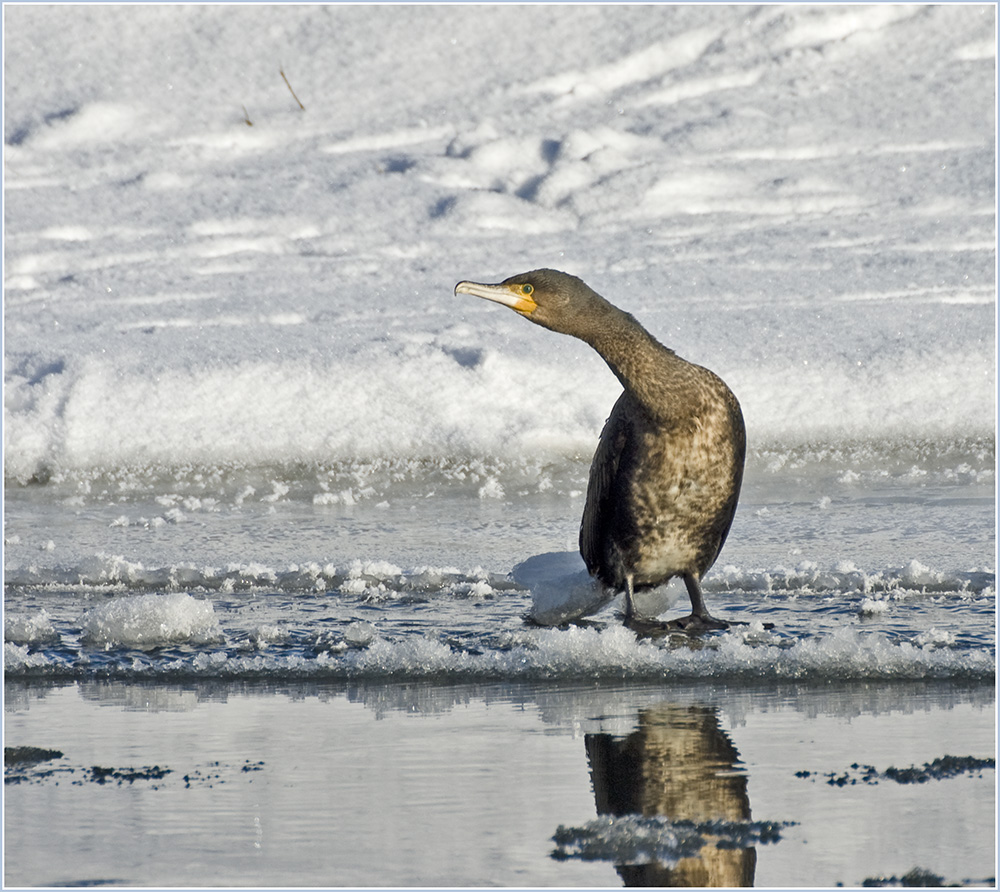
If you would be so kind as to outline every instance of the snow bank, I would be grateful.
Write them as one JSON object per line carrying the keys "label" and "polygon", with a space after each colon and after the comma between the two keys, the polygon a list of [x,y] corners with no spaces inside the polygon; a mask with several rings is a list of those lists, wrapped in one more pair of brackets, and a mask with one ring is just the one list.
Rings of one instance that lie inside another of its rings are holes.
{"label": "snow bank", "polygon": [[[631,312],[681,355],[719,371],[742,400],[752,442],[989,436],[995,426],[993,7],[362,7],[27,7],[5,11],[5,474],[22,480],[56,471],[148,465],[253,464],[455,455],[552,457],[589,452],[617,392],[616,382],[589,349],[451,290],[461,278],[495,279],[540,265],[568,269]],[[536,37],[495,52],[496,34],[527,32]],[[307,108],[299,109],[280,76],[280,67]]]}

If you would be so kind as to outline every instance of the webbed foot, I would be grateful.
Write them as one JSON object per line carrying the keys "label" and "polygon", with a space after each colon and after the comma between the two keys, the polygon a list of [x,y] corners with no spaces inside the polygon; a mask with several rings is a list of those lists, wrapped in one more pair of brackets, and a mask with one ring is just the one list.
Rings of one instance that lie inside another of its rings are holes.
{"label": "webbed foot", "polygon": [[682,632],[687,635],[696,636],[711,631],[728,629],[730,625],[707,614],[700,616],[693,614],[688,616],[668,621],[653,620],[632,616],[624,616],[624,624],[640,637],[651,638],[661,637],[672,632]]}
{"label": "webbed foot", "polygon": [[[700,616],[691,614],[673,620],[665,621],[646,619],[635,616],[624,618],[624,625],[641,638],[661,638],[671,634],[681,633],[694,639],[708,632],[748,627],[750,623],[740,620],[724,621],[707,614]],[[774,630],[774,623],[766,622],[762,624],[764,630]]]}
{"label": "webbed foot", "polygon": [[730,628],[730,623],[716,618],[707,613],[699,614],[692,613],[687,616],[668,621],[666,625],[670,628],[690,634],[698,634],[709,631],[718,630],[725,630]]}

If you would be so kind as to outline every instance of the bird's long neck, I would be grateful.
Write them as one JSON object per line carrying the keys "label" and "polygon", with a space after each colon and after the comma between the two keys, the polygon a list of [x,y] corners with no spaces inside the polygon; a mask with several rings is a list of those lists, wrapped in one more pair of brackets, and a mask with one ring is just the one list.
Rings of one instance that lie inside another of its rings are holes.
{"label": "bird's long neck", "polygon": [[603,305],[586,332],[580,336],[600,354],[625,388],[641,403],[652,409],[662,408],[665,391],[683,389],[689,364],[659,342],[631,315],[603,300]]}

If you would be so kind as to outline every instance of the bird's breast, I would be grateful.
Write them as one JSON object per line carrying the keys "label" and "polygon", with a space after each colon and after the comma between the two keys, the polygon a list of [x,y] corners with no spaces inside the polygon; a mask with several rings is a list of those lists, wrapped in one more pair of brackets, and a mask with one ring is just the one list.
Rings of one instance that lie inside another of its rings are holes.
{"label": "bird's breast", "polygon": [[723,435],[723,420],[710,413],[684,426],[651,426],[636,432],[635,448],[628,457],[617,509],[621,514],[618,529],[630,531],[629,561],[637,583],[655,584],[667,576],[690,572],[703,573],[714,558],[720,540],[715,531],[727,527],[733,504],[733,489],[739,458],[731,444],[731,437]]}

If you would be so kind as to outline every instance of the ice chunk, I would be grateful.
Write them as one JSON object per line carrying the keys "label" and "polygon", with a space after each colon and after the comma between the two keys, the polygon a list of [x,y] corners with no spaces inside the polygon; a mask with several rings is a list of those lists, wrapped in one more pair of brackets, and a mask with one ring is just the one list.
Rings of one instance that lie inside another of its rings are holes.
{"label": "ice chunk", "polygon": [[515,582],[531,590],[533,602],[530,614],[532,619],[542,625],[557,625],[587,616],[597,612],[614,598],[614,593],[589,576],[579,552],[554,552],[534,556],[515,566],[511,575]]}
{"label": "ice chunk", "polygon": [[889,601],[883,598],[873,598],[867,597],[862,600],[858,611],[860,616],[873,616],[883,614],[887,612],[889,608]]}
{"label": "ice chunk", "polygon": [[[612,601],[618,594],[590,576],[579,552],[553,552],[534,556],[515,566],[511,574],[515,582],[531,590],[533,601],[530,617],[540,625],[557,625],[595,614]],[[636,594],[636,609],[638,614],[647,617],[656,617],[671,607],[677,600],[679,588],[663,585]]]}
{"label": "ice chunk", "polygon": [[501,483],[494,477],[490,477],[486,481],[483,486],[479,488],[478,494],[480,499],[503,499],[505,495],[504,489]]}
{"label": "ice chunk", "polygon": [[19,644],[31,644],[49,641],[58,640],[58,635],[53,626],[49,614],[43,609],[36,614],[30,616],[24,615],[6,615],[4,622],[4,641]]}
{"label": "ice chunk", "polygon": [[357,647],[365,647],[371,643],[375,637],[376,631],[375,627],[372,623],[364,621],[355,621],[348,626],[344,633],[344,639],[349,645]]}
{"label": "ice chunk", "polygon": [[221,640],[222,632],[210,601],[196,599],[184,592],[164,595],[142,595],[116,599],[87,611],[80,619],[83,641],[108,647],[118,645],[146,647],[183,642],[203,644]]}
{"label": "ice chunk", "polygon": [[53,662],[50,657],[43,653],[32,653],[27,645],[21,645],[11,642],[4,642],[4,670],[6,674],[17,673],[32,669],[49,668]]}

